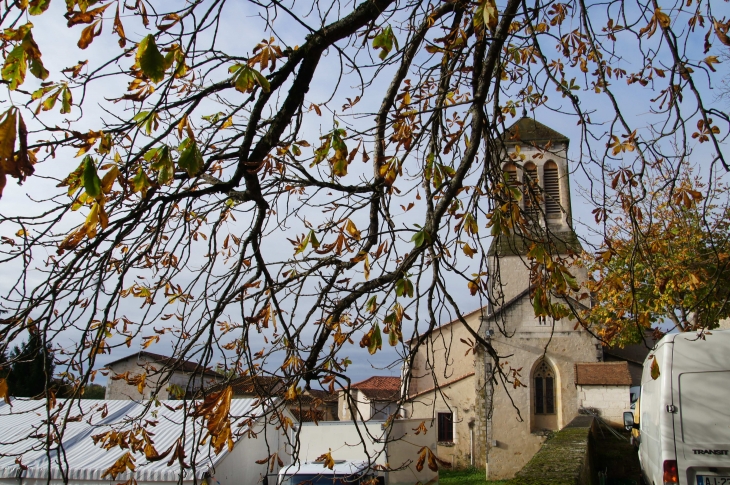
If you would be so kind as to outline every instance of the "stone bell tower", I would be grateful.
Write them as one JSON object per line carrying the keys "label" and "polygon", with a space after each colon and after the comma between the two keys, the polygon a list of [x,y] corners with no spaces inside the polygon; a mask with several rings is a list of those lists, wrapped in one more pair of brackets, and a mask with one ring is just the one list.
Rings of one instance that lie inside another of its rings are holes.
{"label": "stone bell tower", "polygon": [[580,252],[580,244],[573,228],[567,153],[570,139],[553,129],[529,117],[524,113],[522,118],[507,129],[503,141],[505,150],[501,167],[507,178],[508,182],[518,187],[523,195],[519,203],[524,210],[530,226],[535,229],[527,233],[520,233],[494,238],[489,248],[490,286],[490,299],[495,306],[502,302],[508,302],[529,287],[529,272],[526,256],[532,242],[549,238],[555,245],[556,253]]}

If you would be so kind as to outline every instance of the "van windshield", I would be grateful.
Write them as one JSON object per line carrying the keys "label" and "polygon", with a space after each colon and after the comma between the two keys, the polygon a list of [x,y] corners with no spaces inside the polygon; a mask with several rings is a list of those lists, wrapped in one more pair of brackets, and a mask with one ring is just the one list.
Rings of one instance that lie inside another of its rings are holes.
{"label": "van windshield", "polygon": [[285,475],[280,485],[360,485],[360,476],[354,476],[311,474],[297,474],[293,475]]}
{"label": "van windshield", "polygon": [[718,371],[716,372],[682,373],[679,377],[679,391],[680,397],[679,410],[681,417],[682,439],[685,443],[700,444],[730,444],[730,407],[728,403],[730,371]]}

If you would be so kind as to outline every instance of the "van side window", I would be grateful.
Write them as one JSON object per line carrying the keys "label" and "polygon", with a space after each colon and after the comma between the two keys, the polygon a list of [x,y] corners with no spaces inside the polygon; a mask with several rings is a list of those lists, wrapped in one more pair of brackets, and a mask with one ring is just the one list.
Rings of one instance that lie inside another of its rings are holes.
{"label": "van side window", "polygon": [[535,414],[555,414],[555,376],[554,372],[547,362],[543,360],[534,373],[535,405]]}

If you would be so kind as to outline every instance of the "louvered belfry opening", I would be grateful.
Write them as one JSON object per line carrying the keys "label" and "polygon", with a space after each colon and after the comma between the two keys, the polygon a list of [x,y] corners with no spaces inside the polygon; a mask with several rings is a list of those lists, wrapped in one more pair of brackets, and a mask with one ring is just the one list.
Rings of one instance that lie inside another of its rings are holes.
{"label": "louvered belfry opening", "polygon": [[530,220],[537,220],[539,216],[539,195],[538,174],[536,165],[532,162],[528,162],[523,165],[524,206],[525,210]]}
{"label": "louvered belfry opening", "polygon": [[518,186],[517,173],[517,168],[515,164],[511,162],[505,164],[503,169],[506,176],[507,182],[509,186]]}
{"label": "louvered belfry opening", "polygon": [[560,190],[558,170],[556,163],[552,161],[548,161],[544,166],[544,185],[543,185],[545,201],[545,213],[547,219],[561,219]]}

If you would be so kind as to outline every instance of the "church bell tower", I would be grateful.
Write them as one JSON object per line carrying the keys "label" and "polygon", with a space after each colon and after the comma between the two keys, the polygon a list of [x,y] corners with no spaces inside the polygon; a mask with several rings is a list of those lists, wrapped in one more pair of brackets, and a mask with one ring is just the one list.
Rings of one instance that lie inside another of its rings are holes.
{"label": "church bell tower", "polygon": [[518,187],[523,195],[519,203],[531,228],[528,232],[523,231],[507,236],[502,235],[494,238],[489,248],[490,296],[491,304],[499,306],[499,302],[505,303],[522,294],[529,286],[529,263],[526,256],[533,242],[549,238],[557,254],[580,253],[581,247],[573,228],[567,153],[570,140],[566,136],[528,116],[526,111],[519,120],[505,130],[503,140],[504,152],[501,163],[501,169],[505,175],[507,182]]}

